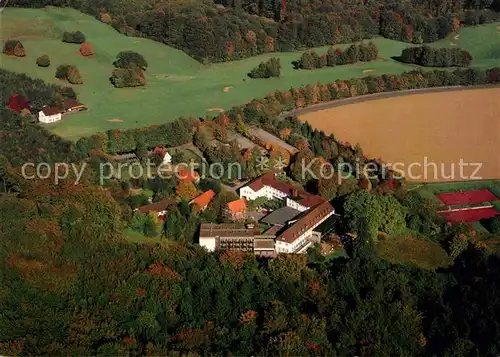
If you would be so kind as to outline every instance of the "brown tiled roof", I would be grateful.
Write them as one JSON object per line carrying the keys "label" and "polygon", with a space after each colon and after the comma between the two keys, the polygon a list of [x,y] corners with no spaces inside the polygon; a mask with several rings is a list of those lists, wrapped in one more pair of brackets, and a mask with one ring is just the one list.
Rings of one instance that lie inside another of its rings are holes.
{"label": "brown tiled roof", "polygon": [[139,207],[137,210],[142,213],[146,214],[150,212],[151,211],[159,212],[164,210],[168,207],[176,204],[176,201],[172,199],[165,199],[154,203]]}
{"label": "brown tiled roof", "polygon": [[202,209],[206,207],[215,196],[216,194],[213,190],[209,190],[193,199],[190,203],[190,204],[194,204],[198,205]]}
{"label": "brown tiled roof", "polygon": [[284,242],[291,243],[296,240],[299,236],[309,229],[316,225],[319,221],[325,217],[334,210],[333,206],[327,201],[326,201],[312,208],[305,212],[304,216],[278,236],[277,239]]}
{"label": "brown tiled roof", "polygon": [[64,109],[67,110],[71,109],[72,108],[77,107],[83,105],[77,100],[72,98],[68,98],[64,100],[63,105]]}
{"label": "brown tiled roof", "polygon": [[52,107],[46,106],[42,108],[42,113],[43,111],[44,115],[49,116],[55,115],[60,113],[63,111],[58,107]]}
{"label": "brown tiled roof", "polygon": [[308,196],[303,198],[297,201],[300,204],[306,207],[310,207],[309,208],[317,205],[326,201],[325,199],[320,196],[314,195],[310,195]]}
{"label": "brown tiled roof", "polygon": [[244,198],[243,198],[233,201],[227,203],[227,207],[230,212],[234,214],[235,213],[245,212],[247,208],[246,201]]}

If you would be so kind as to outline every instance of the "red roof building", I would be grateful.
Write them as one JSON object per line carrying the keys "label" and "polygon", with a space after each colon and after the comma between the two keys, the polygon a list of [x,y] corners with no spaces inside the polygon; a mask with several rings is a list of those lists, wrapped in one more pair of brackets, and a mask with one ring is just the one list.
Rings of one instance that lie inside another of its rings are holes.
{"label": "red roof building", "polygon": [[215,197],[216,193],[212,190],[209,190],[198,196],[189,202],[189,204],[193,204],[197,205],[200,209],[202,211],[206,209],[206,208],[214,197]]}
{"label": "red roof building", "polygon": [[177,171],[178,177],[180,182],[198,182],[200,178],[198,173],[194,171],[190,171],[188,170],[183,167],[179,167]]}
{"label": "red roof building", "polygon": [[10,109],[18,113],[20,113],[24,110],[30,110],[30,106],[28,102],[24,97],[17,93],[15,93],[9,98],[9,102],[7,106]]}
{"label": "red roof building", "polygon": [[247,210],[247,207],[246,200],[242,198],[237,200],[229,202],[226,205],[226,212],[229,217],[235,220],[245,219],[245,214]]}

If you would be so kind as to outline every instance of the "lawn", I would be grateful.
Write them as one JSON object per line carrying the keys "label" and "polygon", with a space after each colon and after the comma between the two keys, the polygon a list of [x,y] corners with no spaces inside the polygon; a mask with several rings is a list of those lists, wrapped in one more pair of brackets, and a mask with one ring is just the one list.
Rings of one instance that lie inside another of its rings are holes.
{"label": "lawn", "polygon": [[[300,57],[300,52],[267,54],[239,61],[217,64],[203,65],[188,56],[183,52],[153,41],[121,35],[111,27],[73,9],[48,7],[43,9],[25,9],[5,8],[2,14],[2,40],[13,38],[21,39],[28,53],[24,59],[12,58],[2,55],[1,62],[3,68],[41,78],[49,82],[62,83],[54,77],[56,67],[60,64],[74,64],[79,68],[85,83],[75,88],[80,99],[90,110],[70,116],[58,123],[49,126],[52,131],[64,137],[74,140],[82,136],[109,129],[140,127],[165,122],[181,116],[202,116],[217,113],[214,109],[221,108],[225,109],[265,95],[277,89],[282,90],[303,85],[364,76],[370,74],[399,73],[416,67],[397,62],[389,58],[400,54],[407,44],[380,38],[374,39],[380,50],[380,59],[372,62],[311,71],[294,70],[291,63]],[[496,34],[496,23],[476,28],[469,28],[461,30],[459,40],[453,41],[471,52],[474,57],[473,66],[486,67],[497,65],[500,54],[500,35]],[[117,53],[124,50],[133,50],[143,54],[149,63],[147,73],[148,85],[142,88],[114,89],[108,81],[113,68],[112,63]],[[280,58],[283,67],[281,79],[251,80],[245,75],[260,62],[274,56]],[[92,59],[79,56],[78,45],[62,43],[60,39],[63,31],[81,30],[94,47],[95,55]],[[35,65],[36,56],[47,53],[51,59],[51,67],[41,69]],[[432,45],[437,46],[450,46],[450,38]],[[321,47],[318,52],[327,51]]]}
{"label": "lawn", "polygon": [[[122,236],[127,242],[131,243],[146,244],[155,245],[158,243],[163,244],[161,245],[169,244],[170,240],[163,238],[162,239],[160,233],[157,237],[153,238],[145,236],[145,235],[130,228],[127,228],[123,231]],[[161,232],[162,227],[158,224],[158,231]]]}
{"label": "lawn", "polygon": [[389,237],[383,240],[378,241],[377,246],[380,258],[390,260],[395,263],[412,263],[427,269],[434,269],[438,267],[443,267],[449,265],[449,257],[439,243],[426,240],[423,238],[418,238],[411,236],[402,236],[398,237]]}

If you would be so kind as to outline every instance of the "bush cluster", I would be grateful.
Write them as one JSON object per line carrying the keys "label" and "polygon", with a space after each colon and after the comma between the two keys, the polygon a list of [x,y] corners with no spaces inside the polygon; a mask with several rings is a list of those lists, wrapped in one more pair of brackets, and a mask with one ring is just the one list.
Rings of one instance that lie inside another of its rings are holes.
{"label": "bush cluster", "polygon": [[352,64],[354,63],[371,61],[377,59],[378,55],[378,47],[371,41],[368,43],[353,44],[343,51],[339,48],[330,48],[326,54],[319,55],[314,51],[310,51],[303,53],[299,61],[295,63],[296,67],[303,69],[309,69],[322,68],[328,66],[330,67],[338,65]]}
{"label": "bush cluster", "polygon": [[131,87],[144,86],[146,83],[146,79],[143,71],[138,67],[134,63],[128,67],[124,68],[115,68],[112,73],[111,81],[116,88]]}
{"label": "bush cluster", "polygon": [[74,84],[82,84],[83,80],[81,75],[78,69],[75,65],[68,65],[64,64],[57,67],[55,77],[59,79],[67,80],[69,83]]}
{"label": "bush cluster", "polygon": [[274,57],[266,61],[261,63],[248,74],[250,78],[263,78],[280,77],[281,67],[280,60]]}
{"label": "bush cluster", "polygon": [[44,54],[44,55],[39,56],[36,61],[36,64],[40,67],[49,67],[50,65],[50,58],[48,55]]}
{"label": "bush cluster", "polygon": [[114,86],[118,88],[143,86],[147,83],[144,72],[148,66],[147,62],[141,54],[133,51],[121,51],[117,56],[113,64],[116,67],[113,71],[110,80]]}
{"label": "bush cluster", "polygon": [[148,64],[144,57],[140,54],[136,52],[132,51],[123,51],[118,53],[114,62],[113,65],[118,68],[126,68],[132,66],[130,65],[134,65],[143,70],[147,70]]}
{"label": "bush cluster", "polygon": [[460,48],[434,48],[427,46],[421,46],[419,47],[411,47],[403,50],[400,57],[398,58],[401,62],[415,64],[427,67],[468,67],[472,60],[471,54],[467,51]]}
{"label": "bush cluster", "polygon": [[22,41],[16,40],[8,40],[4,43],[3,52],[5,54],[11,56],[22,57],[26,56],[26,51],[24,47],[21,42]]}
{"label": "bush cluster", "polygon": [[86,39],[85,35],[80,31],[78,30],[79,31],[71,32],[64,32],[63,34],[62,41],[67,43],[71,43],[82,44]]}

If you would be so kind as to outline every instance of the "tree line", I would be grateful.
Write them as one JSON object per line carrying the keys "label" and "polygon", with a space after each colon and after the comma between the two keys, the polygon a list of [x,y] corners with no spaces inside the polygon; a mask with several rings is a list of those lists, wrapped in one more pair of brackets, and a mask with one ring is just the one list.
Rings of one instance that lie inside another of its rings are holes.
{"label": "tree line", "polygon": [[413,43],[434,42],[457,30],[462,25],[475,25],[494,21],[498,18],[499,0],[474,1],[448,0],[444,3],[438,0],[421,1],[413,0],[402,4],[386,0],[346,4],[338,0],[321,1],[317,0],[309,1],[306,7],[296,0],[266,1],[248,0],[218,0],[214,2],[162,3],[151,6],[147,0],[142,0],[131,6],[124,0],[112,0],[103,5],[100,0],[41,0],[37,1],[11,0],[8,6],[39,7],[48,5],[73,7],[96,17],[124,34],[145,37],[179,48],[200,61],[213,62],[235,60],[275,51],[295,51],[299,49],[352,42],[380,35],[387,38]]}
{"label": "tree line", "polygon": [[401,62],[415,64],[427,67],[468,67],[472,61],[472,57],[469,52],[460,48],[434,48],[427,46],[422,46],[418,47],[410,47],[403,50],[401,54],[397,59],[401,61]]}
{"label": "tree line", "polygon": [[339,48],[329,48],[326,54],[318,55],[314,50],[308,51],[303,53],[299,61],[295,64],[297,68],[306,69],[322,68],[327,66],[332,67],[338,65],[352,64],[359,62],[368,62],[377,59],[378,55],[378,47],[371,41],[368,43],[353,44],[343,51]]}
{"label": "tree line", "polygon": [[[426,72],[414,71],[396,75],[388,74],[345,80],[338,80],[333,83],[312,85],[283,91],[277,91],[261,99],[254,100],[249,103],[236,107],[230,110],[226,119],[235,124],[256,125],[275,133],[280,137],[278,130],[283,129],[282,124],[276,117],[283,111],[294,108],[298,108],[322,102],[374,93],[443,86],[472,85],[495,83],[500,82],[499,67],[487,70],[473,69],[457,69],[452,72],[435,70]],[[153,148],[158,145],[175,146],[189,142],[200,123],[198,118],[180,118],[170,123],[135,129],[114,130],[81,138],[76,144],[80,154],[87,154],[93,150],[97,149],[107,153],[120,153],[133,152],[139,147]],[[291,136],[286,138],[293,146],[298,137]],[[321,144],[313,147],[321,154]]]}

